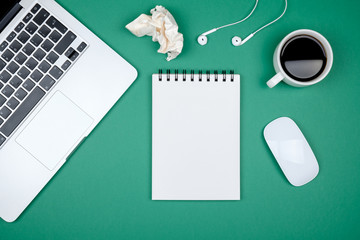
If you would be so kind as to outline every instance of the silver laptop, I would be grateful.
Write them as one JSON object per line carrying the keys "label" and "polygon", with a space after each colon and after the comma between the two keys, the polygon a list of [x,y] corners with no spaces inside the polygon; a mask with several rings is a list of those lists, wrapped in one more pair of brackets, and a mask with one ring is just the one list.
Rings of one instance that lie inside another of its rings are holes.
{"label": "silver laptop", "polygon": [[9,222],[14,221],[24,210],[59,169],[75,149],[88,135],[132,83],[136,79],[137,73],[133,67],[117,54],[53,0],[2,0],[0,4],[0,188],[0,217]]}

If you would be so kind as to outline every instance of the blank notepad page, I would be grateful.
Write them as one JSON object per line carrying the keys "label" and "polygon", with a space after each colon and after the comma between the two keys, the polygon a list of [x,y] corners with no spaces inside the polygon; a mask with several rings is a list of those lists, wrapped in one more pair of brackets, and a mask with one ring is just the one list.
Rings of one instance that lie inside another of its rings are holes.
{"label": "blank notepad page", "polygon": [[235,74],[191,74],[185,75],[179,74],[154,74],[152,81],[152,109],[152,200],[240,200],[240,76]]}

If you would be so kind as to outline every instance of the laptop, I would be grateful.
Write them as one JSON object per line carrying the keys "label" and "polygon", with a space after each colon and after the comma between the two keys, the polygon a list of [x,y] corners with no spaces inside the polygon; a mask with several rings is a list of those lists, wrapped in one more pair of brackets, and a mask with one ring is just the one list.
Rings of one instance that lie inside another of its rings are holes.
{"label": "laptop", "polygon": [[60,168],[75,149],[89,134],[138,76],[135,69],[53,0],[2,0],[0,4],[0,217],[9,222],[15,221],[18,217]]}

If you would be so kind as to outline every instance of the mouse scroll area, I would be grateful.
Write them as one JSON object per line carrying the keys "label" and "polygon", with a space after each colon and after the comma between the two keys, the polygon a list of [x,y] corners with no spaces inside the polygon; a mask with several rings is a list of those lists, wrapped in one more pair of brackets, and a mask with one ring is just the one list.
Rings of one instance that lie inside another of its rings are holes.
{"label": "mouse scroll area", "polygon": [[315,178],[319,171],[319,166],[315,156],[311,148],[300,129],[293,120],[287,117],[281,117],[274,120],[267,125],[264,130],[264,137],[271,151],[278,163],[284,174],[290,183],[295,186],[301,186],[309,182]]}

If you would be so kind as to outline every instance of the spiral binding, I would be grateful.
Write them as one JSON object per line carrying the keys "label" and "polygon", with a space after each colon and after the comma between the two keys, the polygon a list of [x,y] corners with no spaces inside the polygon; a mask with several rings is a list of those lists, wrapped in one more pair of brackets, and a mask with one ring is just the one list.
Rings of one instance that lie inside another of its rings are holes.
{"label": "spiral binding", "polygon": [[[220,74],[219,71],[215,70],[213,72],[215,82],[221,81],[225,82],[226,80],[226,76],[230,74],[230,81],[233,82],[234,80],[234,70],[229,70],[231,71],[222,70]],[[166,77],[166,81],[170,81],[170,77],[173,73],[175,77],[175,81],[179,81],[179,71],[177,68],[172,74],[170,69],[167,69],[165,74],[162,69],[159,69],[158,76],[159,74],[159,81],[162,81],[164,76],[165,79]],[[209,83],[210,79],[211,72],[210,70],[206,70],[204,74],[202,70],[200,70],[196,72],[199,76],[199,79],[197,79],[201,82],[205,78]],[[182,80],[185,81],[187,80],[187,75],[191,75],[190,76],[190,81],[193,82],[195,78],[195,70],[190,70],[190,74],[188,74],[186,70],[184,69],[183,68],[182,75]]]}
{"label": "spiral binding", "polygon": [[162,81],[162,69],[159,69],[159,74],[158,72],[159,77],[159,81]]}
{"label": "spiral binding", "polygon": [[178,70],[175,70],[175,81],[178,81]]}
{"label": "spiral binding", "polygon": [[171,72],[169,68],[167,71],[167,75],[166,73],[167,77],[167,81],[170,81],[170,74]]}

